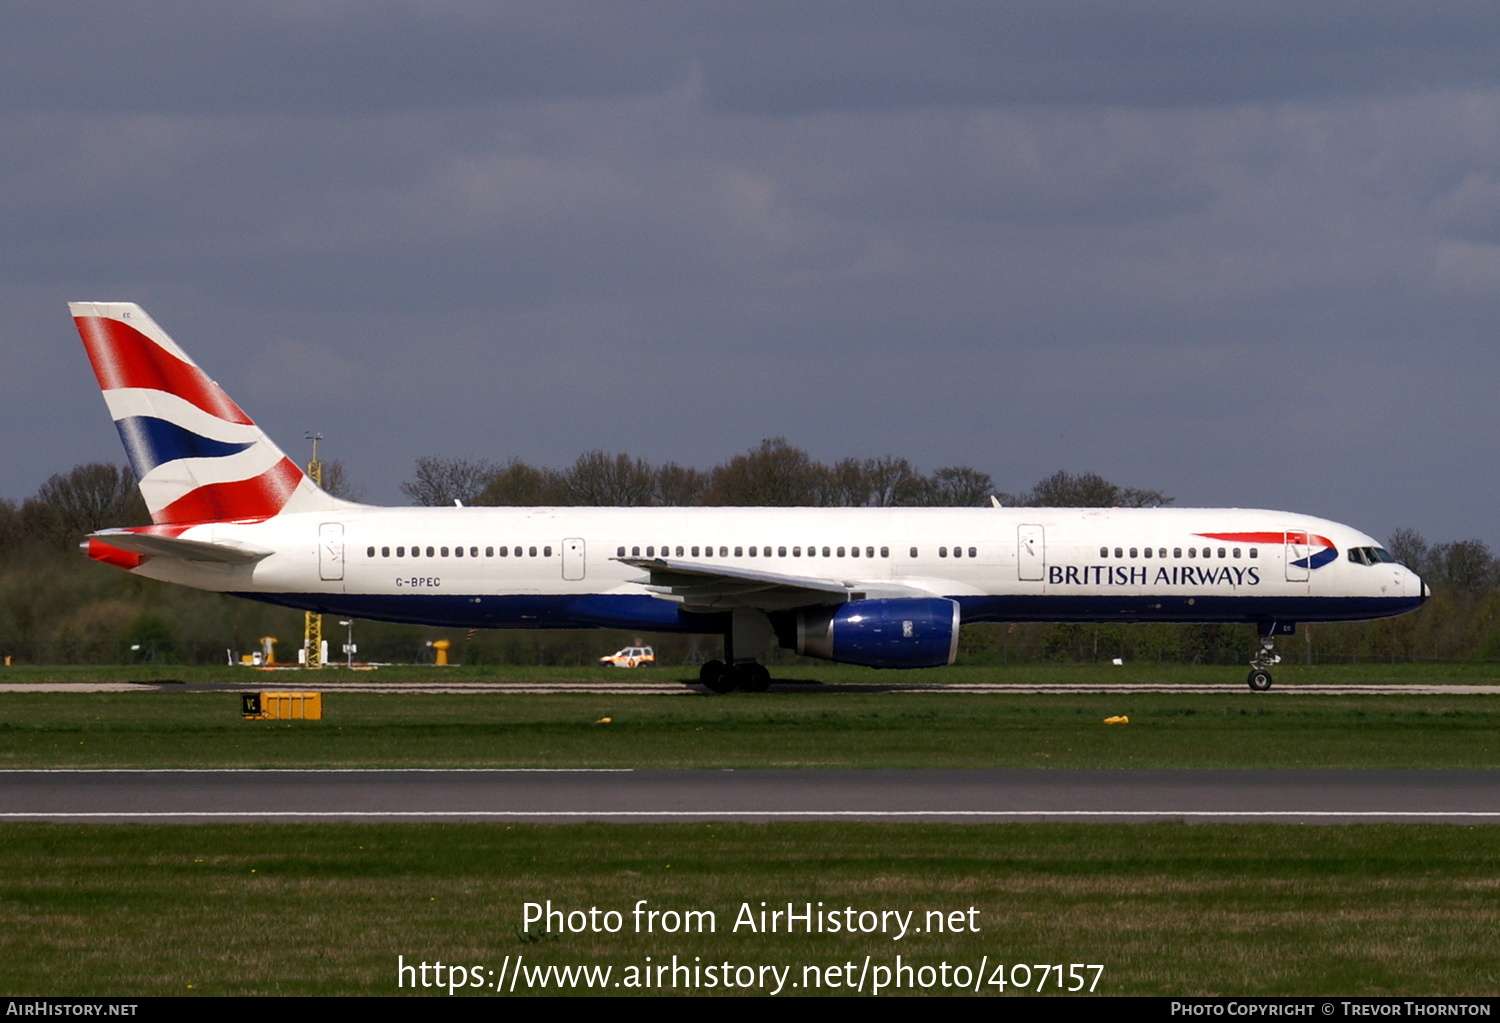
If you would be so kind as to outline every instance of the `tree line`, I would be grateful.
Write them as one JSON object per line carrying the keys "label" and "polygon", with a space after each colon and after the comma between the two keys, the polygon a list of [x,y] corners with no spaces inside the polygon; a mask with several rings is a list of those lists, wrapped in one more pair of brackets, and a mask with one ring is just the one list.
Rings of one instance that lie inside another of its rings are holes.
{"label": "tree line", "polygon": [[846,458],[825,465],[778,436],[705,471],[669,462],[657,465],[625,453],[587,452],[565,469],[535,466],[514,458],[503,465],[480,459],[419,457],[414,477],[401,485],[402,492],[415,504],[427,506],[466,505],[501,506],[629,506],[972,507],[989,505],[992,496],[1009,506],[1145,507],[1169,504],[1171,499],[1157,491],[1118,487],[1094,473],[1057,472],[1019,495],[998,492],[989,474],[967,466],[947,466],[923,474],[902,457]]}
{"label": "tree line", "polygon": [[[0,654],[20,663],[221,663],[229,654],[259,649],[261,636],[278,636],[281,659],[294,661],[303,628],[300,612],[164,584],[91,562],[77,550],[84,535],[102,528],[145,524],[150,521],[129,468],[95,462],[54,475],[20,504],[0,499]],[[1058,472],[1015,494],[998,492],[987,473],[957,465],[922,473],[902,458],[843,459],[826,465],[778,437],[705,471],[594,450],[564,469],[459,458],[422,458],[402,490],[415,504],[436,505],[645,505],[984,506],[993,494],[1004,506],[1139,507],[1171,504],[1172,498],[1158,491],[1119,486],[1093,473]],[[1431,542],[1413,529],[1399,529],[1387,539],[1386,548],[1430,583],[1434,597],[1416,614],[1374,622],[1318,625],[1278,645],[1287,660],[1352,661],[1470,660],[1500,658],[1500,560],[1479,540]],[[967,626],[961,636],[961,663],[1090,662],[1120,657],[1133,661],[1237,664],[1248,657],[1251,631],[1245,626],[1110,624]],[[362,658],[400,663],[421,659],[429,639],[447,636],[467,663],[585,665],[638,637],[624,632],[482,632],[469,640],[459,631],[361,622],[354,629]],[[695,663],[718,655],[714,637],[647,636],[668,664]],[[352,500],[358,497],[341,465],[325,465],[326,485]],[[343,630],[324,624],[335,658]],[[798,659],[780,650],[772,658],[793,663]]]}

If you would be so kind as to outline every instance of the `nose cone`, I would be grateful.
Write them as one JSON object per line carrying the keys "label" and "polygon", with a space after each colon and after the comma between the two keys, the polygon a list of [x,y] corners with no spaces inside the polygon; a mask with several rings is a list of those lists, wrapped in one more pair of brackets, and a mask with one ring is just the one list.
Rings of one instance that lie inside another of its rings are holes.
{"label": "nose cone", "polygon": [[1405,590],[1408,595],[1415,598],[1416,606],[1420,606],[1430,598],[1430,589],[1424,580],[1414,572],[1403,567],[1406,575]]}

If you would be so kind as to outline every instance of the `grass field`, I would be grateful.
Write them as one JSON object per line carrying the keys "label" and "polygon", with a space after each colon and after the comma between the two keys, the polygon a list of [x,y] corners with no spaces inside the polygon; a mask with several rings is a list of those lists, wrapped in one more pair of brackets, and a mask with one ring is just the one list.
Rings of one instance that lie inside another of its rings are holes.
{"label": "grass field", "polygon": [[[1109,825],[901,825],[804,823],[763,825],[0,825],[0,993],[12,995],[398,994],[396,959],[513,971],[517,955],[529,966],[610,966],[612,983],[652,961],[792,969],[785,983],[808,983],[802,967],[876,966],[986,966],[980,990],[992,994],[995,964],[1102,964],[1099,994],[1500,994],[1500,829],[1453,826]],[[235,693],[192,691],[196,683],[243,679],[235,669],[10,669],[6,681],[181,679],[182,691],[90,694],[0,693],[0,766],[440,766],[1215,767],[1494,768],[1500,755],[1500,704],[1491,696],[1253,694],[1230,679],[1221,694],[886,694],[838,690],[838,684],[890,680],[891,675],[855,671],[794,692],[714,697],[357,694],[328,683],[324,722],[243,722]],[[938,935],[758,934],[730,930],[742,903],[917,912],[973,910],[978,930]],[[1495,666],[1396,666],[1284,670],[1277,682],[1496,682]],[[626,915],[621,934],[570,934],[523,928],[522,905],[549,900],[561,909],[614,909]],[[1135,668],[1023,668],[934,673],[951,681],[1119,681]],[[629,911],[642,898],[651,908],[714,911],[719,929],[711,934],[634,934]],[[460,670],[443,678],[531,681],[636,677],[590,669]],[[1224,668],[1172,668],[1152,678],[1223,683]],[[268,688],[301,688],[307,675],[266,674]],[[374,678],[431,678],[433,668],[375,673]],[[1130,725],[1105,726],[1110,714],[1129,714]]]}
{"label": "grass field", "polygon": [[[1002,964],[1101,964],[1098,994],[1494,994],[1500,986],[1500,848],[1491,829],[1393,826],[1327,827],[1140,825],[1010,825],[922,827],[842,824],[714,826],[586,825],[569,826],[385,825],[140,827],[0,826],[0,991],[10,994],[397,994],[397,958],[500,970],[507,954],[533,965],[609,965],[617,981],[628,967],[670,961],[792,967],[791,982],[805,982],[801,967],[905,963],[916,966]],[[744,902],[755,909],[823,902],[825,909],[915,911],[919,927],[928,911],[961,912],[962,933],[763,934],[731,929]],[[624,925],[617,935],[523,926],[523,904],[549,900],[560,910],[618,910]],[[713,934],[635,933],[630,911],[640,898],[655,910],[712,910],[718,927]]]}

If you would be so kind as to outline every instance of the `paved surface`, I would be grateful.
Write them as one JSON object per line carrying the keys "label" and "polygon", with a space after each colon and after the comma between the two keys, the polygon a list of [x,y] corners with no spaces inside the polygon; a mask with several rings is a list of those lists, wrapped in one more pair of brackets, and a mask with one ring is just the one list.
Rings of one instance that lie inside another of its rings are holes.
{"label": "paved surface", "polygon": [[857,770],[538,771],[534,770],[208,771],[0,771],[0,819],[163,822],[381,820],[611,821],[745,820],[1058,821],[1270,821],[1292,823],[1405,822],[1500,823],[1500,771]]}
{"label": "paved surface", "polygon": [[[253,692],[269,690],[314,690],[330,692],[422,693],[459,695],[491,693],[513,695],[571,693],[686,696],[707,694],[707,689],[684,680],[654,681],[526,683],[504,682],[342,682],[287,672],[258,674],[243,683],[167,683],[131,682],[0,684],[0,692]],[[1250,692],[1233,672],[1221,684],[1199,685],[1133,683],[1105,684],[1086,683],[1024,684],[944,683],[821,684],[814,682],[776,681],[769,690],[774,693],[932,693],[965,694],[1170,693],[1215,694]],[[1386,685],[1276,685],[1269,695],[1500,695],[1500,685],[1420,684]]]}

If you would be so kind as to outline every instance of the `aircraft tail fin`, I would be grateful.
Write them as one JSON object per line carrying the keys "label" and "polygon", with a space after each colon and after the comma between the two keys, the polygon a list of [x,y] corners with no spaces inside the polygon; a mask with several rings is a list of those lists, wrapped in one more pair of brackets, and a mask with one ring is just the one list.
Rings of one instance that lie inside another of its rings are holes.
{"label": "aircraft tail fin", "polygon": [[350,505],[321,491],[136,303],[84,303],[69,306],[153,520],[157,524],[264,519],[284,512],[333,511]]}

